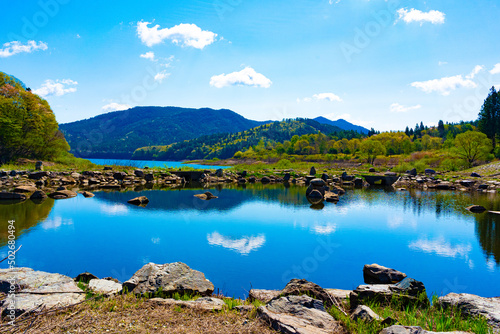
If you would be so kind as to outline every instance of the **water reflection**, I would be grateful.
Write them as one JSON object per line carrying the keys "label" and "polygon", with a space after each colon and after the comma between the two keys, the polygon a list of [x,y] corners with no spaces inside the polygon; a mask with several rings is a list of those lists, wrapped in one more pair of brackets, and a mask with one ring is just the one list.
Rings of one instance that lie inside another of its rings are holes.
{"label": "water reflection", "polygon": [[[498,265],[500,265],[500,215],[493,214],[489,213],[485,213],[477,215],[476,220],[476,227],[475,225],[476,234],[483,249],[488,261],[493,261]],[[499,210],[496,207],[495,210]]]}
{"label": "water reflection", "polygon": [[264,245],[266,241],[265,235],[251,236],[244,236],[240,238],[233,238],[222,235],[218,232],[214,232],[207,235],[208,244],[220,246],[237,252],[243,255],[248,255],[251,251],[255,251]]}

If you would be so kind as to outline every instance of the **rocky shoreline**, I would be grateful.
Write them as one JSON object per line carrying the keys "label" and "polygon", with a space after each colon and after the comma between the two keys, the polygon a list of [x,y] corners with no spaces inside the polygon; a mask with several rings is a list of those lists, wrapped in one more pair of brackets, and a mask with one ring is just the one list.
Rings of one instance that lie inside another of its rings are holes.
{"label": "rocky shoreline", "polygon": [[317,173],[313,166],[309,173],[284,170],[263,171],[264,175],[258,177],[251,175],[244,171],[239,173],[224,170],[186,171],[154,171],[147,169],[137,169],[131,172],[115,171],[110,167],[104,167],[103,171],[84,171],[80,173],[72,171],[62,172],[51,172],[40,170],[34,171],[24,170],[0,171],[0,200],[22,201],[29,199],[40,201],[48,196],[55,199],[62,199],[76,197],[78,192],[87,197],[93,197],[92,191],[103,190],[117,190],[132,189],[139,191],[155,187],[168,188],[175,188],[194,183],[199,184],[203,187],[220,184],[236,184],[241,185],[258,183],[267,184],[273,184],[280,183],[285,185],[294,184],[302,186],[308,186],[307,197],[314,206],[324,201],[335,202],[339,200],[339,196],[345,193],[346,188],[356,188],[369,187],[372,179],[385,180],[398,190],[418,189],[425,190],[452,190],[496,194],[500,193],[500,180],[490,178],[484,179],[474,172],[469,180],[457,178],[446,181],[438,177],[435,171],[427,169],[425,174],[418,174],[413,170],[401,175],[391,172],[377,173],[372,168],[368,175],[358,176],[348,175],[345,171],[338,175],[329,174],[325,171]]}
{"label": "rocky shoreline", "polygon": [[[229,308],[222,295],[213,295],[214,285],[200,272],[192,269],[183,263],[177,262],[164,264],[148,263],[136,272],[130,279],[123,283],[111,277],[100,279],[89,273],[83,273],[74,278],[62,275],[38,271],[28,268],[0,269],[0,291],[3,296],[0,305],[3,322],[15,322],[28,316],[34,316],[42,310],[71,307],[83,303],[90,293],[111,298],[118,295],[130,293],[145,298],[152,306],[169,305],[207,311],[221,311]],[[430,307],[424,284],[396,270],[373,264],[364,266],[363,273],[365,283],[352,290],[325,289],[314,283],[301,279],[293,279],[281,290],[268,290],[252,289],[245,304],[235,306],[234,310],[243,315],[253,313],[275,330],[282,333],[322,334],[331,333],[347,333],[341,322],[328,313],[329,308],[336,308],[354,321],[377,322],[383,327],[380,334],[419,333],[434,333],[418,327],[405,326],[392,317],[382,318],[365,304],[375,301],[382,305],[391,303],[396,297],[403,305],[411,305],[424,308]],[[500,332],[500,298],[485,298],[469,294],[452,293],[438,298],[437,303],[440,308],[457,308],[466,317],[483,316],[496,334]],[[190,300],[182,300],[171,298],[177,294],[195,297]],[[256,300],[260,302],[258,308],[252,303]]]}

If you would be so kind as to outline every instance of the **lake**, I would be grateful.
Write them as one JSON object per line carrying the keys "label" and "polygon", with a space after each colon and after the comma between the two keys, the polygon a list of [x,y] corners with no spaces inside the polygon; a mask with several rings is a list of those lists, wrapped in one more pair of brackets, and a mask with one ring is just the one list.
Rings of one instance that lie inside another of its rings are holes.
{"label": "lake", "polygon": [[[75,198],[55,201],[49,198],[40,205],[29,201],[20,204],[0,205],[0,256],[7,256],[7,220],[15,219],[17,242],[22,248],[17,255],[17,265],[72,276],[88,271],[100,277],[112,276],[124,282],[147,262],[166,263],[181,261],[202,272],[227,296],[246,297],[250,288],[281,289],[292,277],[305,278],[327,288],[352,289],[363,282],[362,269],[364,264],[376,263],[400,270],[425,283],[428,293],[445,294],[451,292],[476,294],[487,297],[500,296],[500,216],[487,213],[471,214],[464,208],[471,204],[480,204],[492,210],[500,211],[499,197],[455,192],[391,191],[380,189],[349,189],[337,204],[328,203],[321,209],[313,209],[305,197],[305,187],[255,184],[246,186],[226,185],[209,187],[210,191],[220,198],[205,202],[192,196],[207,189],[154,190],[119,192],[95,192],[96,197],[87,199],[80,195]],[[127,200],[142,195],[151,200],[145,209],[127,204]],[[0,267],[7,267],[7,260]]]}
{"label": "lake", "polygon": [[100,165],[105,165],[112,166],[110,165],[126,166],[130,166],[138,168],[151,167],[173,168],[176,169],[188,167],[196,169],[224,169],[231,168],[231,166],[199,165],[201,164],[186,164],[180,161],[168,161],[134,160],[128,160],[106,159],[87,159],[95,164]]}

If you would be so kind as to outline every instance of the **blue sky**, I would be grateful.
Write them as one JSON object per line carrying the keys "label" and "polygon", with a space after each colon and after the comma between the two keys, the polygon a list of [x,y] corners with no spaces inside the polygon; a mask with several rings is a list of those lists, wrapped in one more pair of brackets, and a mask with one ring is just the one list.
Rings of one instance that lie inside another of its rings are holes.
{"label": "blue sky", "polygon": [[5,3],[0,14],[0,71],[16,76],[49,101],[60,123],[79,120],[117,109],[143,105],[228,108],[248,118],[259,120],[325,116],[331,119],[343,118],[354,123],[379,130],[398,130],[421,121],[430,126],[440,121],[474,120],[490,87],[500,84],[500,11],[498,1],[488,0],[481,1],[323,0],[296,1],[226,0],[191,1],[128,1],[27,0]]}

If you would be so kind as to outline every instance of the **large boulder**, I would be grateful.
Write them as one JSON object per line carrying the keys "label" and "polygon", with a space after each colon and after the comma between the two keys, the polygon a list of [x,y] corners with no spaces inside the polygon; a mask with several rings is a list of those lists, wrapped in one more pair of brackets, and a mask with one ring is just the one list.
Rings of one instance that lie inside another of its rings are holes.
{"label": "large boulder", "polygon": [[91,279],[88,284],[88,288],[94,292],[100,294],[107,296],[110,296],[119,293],[122,289],[122,284],[109,280],[103,279]]}
{"label": "large boulder", "polygon": [[126,176],[127,178],[127,173],[123,172],[116,172],[113,174],[113,178],[120,181],[125,179]]}
{"label": "large boulder", "polygon": [[31,193],[30,199],[35,200],[42,200],[47,198],[47,197],[46,193],[40,190],[36,190],[32,195]]}
{"label": "large boulder", "polygon": [[152,294],[162,292],[160,293],[166,296],[176,293],[180,293],[197,294],[205,296],[210,296],[214,290],[213,284],[205,278],[204,274],[190,268],[186,264],[179,262],[160,265],[160,264],[149,263],[145,265],[139,270],[127,281],[123,284],[123,288],[132,293],[142,295],[148,293]]}
{"label": "large boulder", "polygon": [[261,319],[269,323],[272,328],[282,333],[295,334],[326,334],[342,332],[342,327],[331,315],[326,312],[322,301],[314,299],[308,296],[303,295],[301,296],[288,296],[270,301],[266,306],[262,306],[258,308],[258,313]]}
{"label": "large boulder", "polygon": [[[30,268],[13,268],[11,269],[0,269],[0,292],[8,294],[6,299],[0,302],[0,306],[3,316],[15,317],[25,312],[31,312],[35,309],[43,306],[46,308],[65,306],[77,303],[85,300],[85,294],[77,285],[72,278],[62,275],[36,271]],[[11,286],[11,282],[17,283]],[[13,306],[12,310],[8,309]],[[8,292],[16,292],[13,294]],[[14,298],[9,296],[15,296]]]}
{"label": "large boulder", "polygon": [[310,282],[304,279],[292,279],[285,287],[281,292],[279,296],[300,295],[306,294],[322,301],[329,307],[333,306],[333,301],[331,297],[325,289],[318,285],[312,282]]}
{"label": "large boulder", "polygon": [[135,176],[140,178],[144,177],[144,172],[141,170],[134,170],[134,174]]}
{"label": "large boulder", "polygon": [[399,271],[375,264],[365,265],[363,269],[363,274],[365,284],[393,284],[401,281],[408,276],[407,275]]}
{"label": "large boulder", "polygon": [[475,295],[462,293],[463,294],[451,293],[438,299],[438,304],[444,308],[451,307],[456,307],[465,315],[479,316],[480,315],[485,317],[490,325],[500,330],[500,297],[492,298],[486,298]]}

